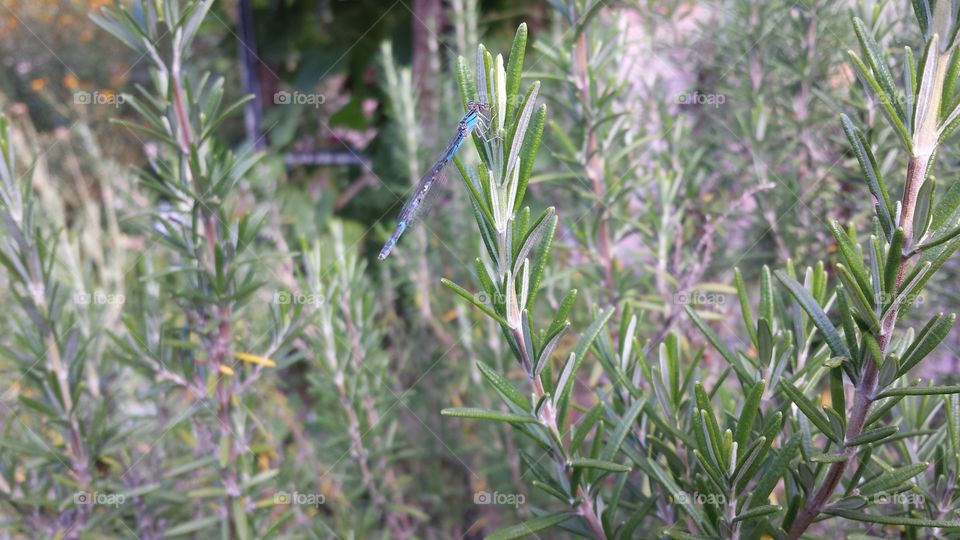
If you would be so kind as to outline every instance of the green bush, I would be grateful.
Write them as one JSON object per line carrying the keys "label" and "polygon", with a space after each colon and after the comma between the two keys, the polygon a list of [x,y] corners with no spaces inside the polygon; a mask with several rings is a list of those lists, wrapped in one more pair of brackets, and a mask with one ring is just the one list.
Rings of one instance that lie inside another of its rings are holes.
{"label": "green bush", "polygon": [[[395,31],[396,3],[351,46],[341,44],[369,3],[324,11],[323,3],[238,4],[239,15],[255,13],[274,101],[244,94],[224,59],[255,52],[249,40],[228,51],[230,8],[211,1],[137,1],[96,10],[91,20],[139,59],[125,93],[100,96],[117,104],[107,136],[84,111],[100,102],[57,103],[57,90],[0,79],[7,116],[0,116],[0,250],[6,311],[0,319],[0,521],[10,538],[480,538],[642,538],[959,537],[960,389],[951,375],[923,383],[954,343],[950,259],[960,244],[960,188],[952,181],[951,134],[960,123],[957,11],[947,1],[854,11],[829,2],[730,2],[728,6],[586,0],[529,4],[530,20],[516,28],[504,6],[457,0],[442,10],[411,6],[412,35]],[[438,148],[457,128],[466,140],[444,169],[452,187],[425,184],[444,201],[414,225],[400,209]],[[344,166],[305,167],[301,142],[335,138]],[[310,29],[337,25],[334,51],[350,63],[296,56],[325,42]],[[118,137],[144,152],[134,168],[121,165],[103,151]],[[391,232],[391,214],[410,227],[388,260],[376,261],[376,250]],[[47,107],[78,122],[58,129],[34,120],[40,105],[20,94],[44,98]],[[640,79],[649,61],[678,57],[684,72]],[[289,36],[261,35],[293,20]],[[286,58],[281,77],[269,66]]]}

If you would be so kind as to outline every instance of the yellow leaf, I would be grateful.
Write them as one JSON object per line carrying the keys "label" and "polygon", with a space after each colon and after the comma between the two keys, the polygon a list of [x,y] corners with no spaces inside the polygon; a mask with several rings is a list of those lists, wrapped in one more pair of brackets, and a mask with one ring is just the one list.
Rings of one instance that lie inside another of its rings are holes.
{"label": "yellow leaf", "polygon": [[268,367],[276,367],[276,362],[268,358],[250,354],[248,353],[237,352],[233,355],[242,361],[258,364]]}
{"label": "yellow leaf", "polygon": [[220,373],[224,374],[225,375],[229,375],[233,376],[234,372],[231,368],[227,366],[221,365],[219,368]]}

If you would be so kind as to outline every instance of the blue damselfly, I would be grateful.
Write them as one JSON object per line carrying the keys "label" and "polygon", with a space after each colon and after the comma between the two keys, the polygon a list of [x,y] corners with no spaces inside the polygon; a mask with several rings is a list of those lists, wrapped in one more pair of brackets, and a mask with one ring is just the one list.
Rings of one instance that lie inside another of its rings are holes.
{"label": "blue damselfly", "polygon": [[439,158],[429,170],[422,176],[409,200],[405,203],[398,216],[395,230],[380,251],[378,258],[382,261],[388,256],[400,237],[411,224],[422,213],[428,192],[441,177],[444,169],[452,160],[457,151],[474,128],[483,123],[483,113],[488,110],[488,106],[483,103],[471,101],[467,105],[467,111],[458,124],[456,132],[451,139]]}

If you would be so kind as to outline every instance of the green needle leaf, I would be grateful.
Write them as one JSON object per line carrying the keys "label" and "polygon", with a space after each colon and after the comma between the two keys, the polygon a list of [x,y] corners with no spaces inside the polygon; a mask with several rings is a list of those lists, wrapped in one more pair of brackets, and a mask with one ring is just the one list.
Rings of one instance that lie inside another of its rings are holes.
{"label": "green needle leaf", "polygon": [[570,466],[574,468],[588,468],[621,473],[630,472],[633,468],[617,463],[600,459],[576,458],[569,461]]}
{"label": "green needle leaf", "polygon": [[521,23],[517,30],[511,49],[506,70],[506,87],[508,103],[512,105],[508,113],[508,123],[512,122],[512,118],[520,102],[518,94],[522,75],[522,70],[527,42],[528,32],[526,23]]}
{"label": "green needle leaf", "polygon": [[846,445],[850,447],[876,442],[886,438],[898,432],[899,428],[896,426],[887,426],[866,431],[857,436],[847,440]]}
{"label": "green needle leaf", "polygon": [[761,379],[749,390],[737,423],[737,429],[735,439],[741,449],[745,448],[750,435],[752,432],[753,424],[759,410],[759,403],[766,387],[766,381]]}
{"label": "green needle leaf", "polygon": [[824,336],[834,356],[850,357],[850,353],[839,333],[819,304],[802,285],[783,271],[778,269],[774,274],[787,288]]}
{"label": "green needle leaf", "polygon": [[836,508],[832,509],[829,508],[824,510],[825,513],[852,520],[861,522],[891,525],[900,525],[910,527],[933,528],[960,528],[960,521],[954,520],[935,520],[920,518],[913,518],[902,516],[878,515],[871,515],[850,510]]}
{"label": "green needle leaf", "polygon": [[804,415],[825,435],[838,444],[842,444],[842,437],[835,431],[826,415],[798,389],[791,383],[785,379],[780,382],[779,387],[790,400],[794,402]]}
{"label": "green needle leaf", "polygon": [[734,523],[750,519],[754,519],[763,516],[779,512],[783,508],[779,505],[763,505],[758,507],[750,509],[737,515],[733,521]]}
{"label": "green needle leaf", "polygon": [[515,423],[538,423],[537,419],[531,416],[526,416],[508,413],[500,411],[477,408],[458,407],[454,408],[446,408],[441,410],[441,415],[446,416],[469,418],[481,420],[488,420]]}
{"label": "green needle leaf", "polygon": [[486,540],[511,540],[521,538],[558,525],[577,515],[572,512],[560,512],[539,517],[514,525],[503,528],[486,537]]}
{"label": "green needle leaf", "polygon": [[897,378],[906,374],[936,348],[939,344],[949,333],[956,319],[956,314],[951,314],[945,317],[943,313],[939,314],[930,319],[911,344],[904,354],[897,372]]}
{"label": "green needle leaf", "polygon": [[885,391],[878,395],[878,399],[895,396],[918,395],[943,395],[960,393],[960,386],[955,385],[953,386],[932,386],[928,387],[914,386],[892,388]]}
{"label": "green needle leaf", "polygon": [[522,409],[528,409],[530,406],[526,397],[511,383],[492,368],[483,362],[477,361],[477,367],[481,373],[486,379],[503,397]]}
{"label": "green needle leaf", "polygon": [[449,288],[495,320],[502,325],[506,327],[508,324],[504,318],[496,313],[489,307],[477,299],[476,295],[471,294],[470,292],[449,280],[445,278],[441,278],[441,283]]}
{"label": "green needle leaf", "polygon": [[920,462],[889,470],[881,474],[877,477],[859,486],[860,494],[868,497],[872,495],[900,487],[906,481],[924,472],[928,468],[929,464],[925,462]]}

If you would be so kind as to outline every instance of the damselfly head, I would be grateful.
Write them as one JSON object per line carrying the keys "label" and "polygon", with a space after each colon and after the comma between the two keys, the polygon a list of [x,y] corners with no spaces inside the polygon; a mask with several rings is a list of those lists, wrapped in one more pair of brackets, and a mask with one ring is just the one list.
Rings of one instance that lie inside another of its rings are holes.
{"label": "damselfly head", "polygon": [[467,104],[467,109],[480,112],[485,112],[489,109],[489,105],[485,103],[477,101],[469,101]]}
{"label": "damselfly head", "polygon": [[490,110],[490,106],[485,103],[477,101],[468,101],[467,108],[468,112],[476,113],[478,124],[483,130],[489,130],[489,119],[486,114]]}

